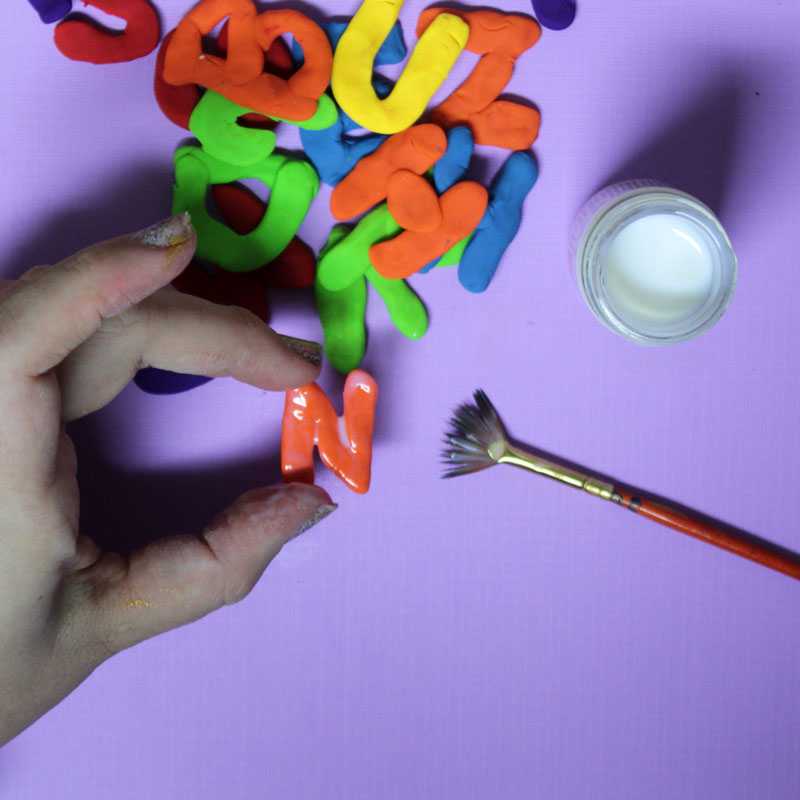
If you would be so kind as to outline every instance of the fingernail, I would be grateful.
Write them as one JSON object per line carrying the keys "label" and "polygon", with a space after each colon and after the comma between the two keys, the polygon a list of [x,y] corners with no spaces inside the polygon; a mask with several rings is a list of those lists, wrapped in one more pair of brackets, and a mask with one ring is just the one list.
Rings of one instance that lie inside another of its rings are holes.
{"label": "fingernail", "polygon": [[315,366],[320,366],[322,362],[322,344],[311,341],[279,334],[279,337],[287,348],[310,363]]}
{"label": "fingernail", "polygon": [[189,212],[184,212],[165,219],[149,227],[130,235],[129,239],[135,243],[154,248],[163,249],[175,247],[184,243],[189,239],[191,228],[191,218]]}
{"label": "fingernail", "polygon": [[330,514],[338,508],[338,504],[325,504],[318,507],[315,511],[288,539],[291,540],[308,530]]}

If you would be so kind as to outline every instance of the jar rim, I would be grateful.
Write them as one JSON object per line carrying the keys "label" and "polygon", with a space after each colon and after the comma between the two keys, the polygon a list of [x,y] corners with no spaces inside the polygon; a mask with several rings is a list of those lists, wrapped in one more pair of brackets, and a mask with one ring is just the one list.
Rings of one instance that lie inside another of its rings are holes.
{"label": "jar rim", "polygon": [[[717,322],[730,304],[738,278],[738,261],[727,234],[714,213],[703,203],[685,192],[652,182],[639,182],[634,188],[628,183],[609,187],[598,194],[613,194],[597,208],[585,224],[574,257],[577,281],[584,299],[597,318],[614,332],[638,344],[655,345],[675,343],[694,338],[707,330]],[[665,324],[650,324],[645,321],[625,317],[614,309],[607,296],[603,279],[604,259],[610,244],[621,230],[636,220],[657,213],[672,213],[687,219],[701,228],[713,245],[712,255],[714,284],[705,301],[693,313]],[[622,189],[615,197],[612,192],[618,186]]]}

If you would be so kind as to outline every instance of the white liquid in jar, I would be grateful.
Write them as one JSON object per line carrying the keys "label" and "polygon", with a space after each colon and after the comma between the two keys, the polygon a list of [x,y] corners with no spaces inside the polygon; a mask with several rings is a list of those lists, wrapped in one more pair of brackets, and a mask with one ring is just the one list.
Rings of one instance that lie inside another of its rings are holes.
{"label": "white liquid in jar", "polygon": [[668,325],[688,318],[702,306],[711,292],[714,272],[714,246],[707,233],[690,219],[677,214],[659,213],[642,217],[625,226],[613,239],[607,252],[602,273],[608,302],[615,313],[624,320],[655,325]]}

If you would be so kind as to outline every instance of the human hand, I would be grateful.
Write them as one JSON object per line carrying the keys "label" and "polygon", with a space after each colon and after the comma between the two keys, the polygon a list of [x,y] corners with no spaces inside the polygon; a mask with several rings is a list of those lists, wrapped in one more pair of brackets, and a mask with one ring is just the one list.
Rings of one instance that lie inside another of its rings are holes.
{"label": "human hand", "polygon": [[336,508],[319,487],[291,483],[247,492],[197,536],[179,535],[147,546],[124,557],[101,550],[78,531],[79,501],[76,454],[63,424],[105,406],[144,365],[210,376],[229,376],[264,389],[285,390],[310,383],[320,369],[294,353],[255,316],[240,308],[219,306],[175,291],[166,285],[190,262],[196,240],[187,215],[179,215],[137,234],[93,246],[53,266],[33,268],[17,282],[0,281],[0,629],[0,746],[58,703],[109,656],[144,639],[199,618],[221,606],[242,600],[286,541]]}

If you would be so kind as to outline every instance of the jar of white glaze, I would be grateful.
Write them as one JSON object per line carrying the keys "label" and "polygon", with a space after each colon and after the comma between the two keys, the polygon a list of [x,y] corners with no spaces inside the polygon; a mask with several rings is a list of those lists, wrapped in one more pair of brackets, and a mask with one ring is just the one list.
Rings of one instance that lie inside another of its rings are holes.
{"label": "jar of white glaze", "polygon": [[698,336],[716,323],[731,302],[737,278],[737,260],[727,235],[712,211],[690,195],[653,181],[637,180],[616,184],[597,193],[586,203],[574,222],[570,238],[570,255],[584,299],[599,320],[613,331],[639,344],[652,345],[675,343]]}

